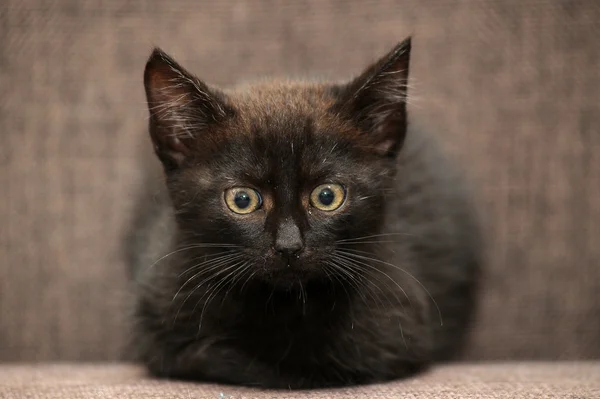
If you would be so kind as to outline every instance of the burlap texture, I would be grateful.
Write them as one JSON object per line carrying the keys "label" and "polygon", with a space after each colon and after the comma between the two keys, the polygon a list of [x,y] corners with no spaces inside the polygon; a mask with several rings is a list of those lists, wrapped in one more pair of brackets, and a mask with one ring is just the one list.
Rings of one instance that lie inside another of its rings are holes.
{"label": "burlap texture", "polygon": [[302,391],[267,391],[207,384],[197,384],[172,381],[160,381],[147,378],[140,368],[124,365],[81,365],[77,364],[32,366],[0,366],[0,399],[40,398],[49,399],[105,399],[109,398],[128,399],[288,399],[396,399],[456,399],[503,399],[508,398],[531,399],[589,399],[600,398],[600,362],[560,362],[556,363],[519,363],[441,366],[414,379],[378,385],[330,390]]}
{"label": "burlap texture", "polygon": [[0,360],[94,360],[119,359],[124,339],[125,266],[119,248],[139,180],[137,156],[145,135],[146,114],[142,83],[142,69],[153,45],[158,45],[210,83],[230,84],[265,75],[349,77],[410,33],[414,36],[410,108],[414,118],[439,128],[440,136],[474,182],[489,244],[482,304],[466,357],[470,359],[583,359],[600,357],[600,50],[600,3],[596,0],[458,0],[222,1],[4,0],[0,12]]}

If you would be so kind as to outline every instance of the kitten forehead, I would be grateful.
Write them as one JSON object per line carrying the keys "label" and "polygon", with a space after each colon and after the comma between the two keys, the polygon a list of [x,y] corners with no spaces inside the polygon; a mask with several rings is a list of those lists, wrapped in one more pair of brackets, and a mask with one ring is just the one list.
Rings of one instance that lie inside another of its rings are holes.
{"label": "kitten forehead", "polygon": [[308,123],[312,124],[311,133],[321,133],[352,134],[356,132],[356,128],[330,111],[336,102],[336,98],[331,93],[329,86],[318,82],[302,81],[277,81],[275,82],[262,82],[250,85],[241,86],[228,91],[227,94],[232,104],[237,111],[237,122],[243,126],[240,133],[247,132],[261,133],[260,129],[256,131],[255,127],[264,127],[266,131],[273,132],[272,128],[280,127],[280,134],[294,134],[292,126],[298,127]]}
{"label": "kitten forehead", "polygon": [[334,99],[327,92],[326,85],[315,82],[307,81],[296,81],[288,80],[286,81],[267,81],[251,84],[238,86],[225,92],[232,98],[241,105],[246,106],[255,106],[260,104],[269,105],[277,105],[283,102],[290,102],[290,105],[298,107],[318,104],[322,106],[333,105]]}
{"label": "kitten forehead", "polygon": [[327,91],[325,86],[314,83],[285,81],[287,82],[265,82],[248,86],[243,86],[228,93],[234,105],[245,118],[258,118],[266,116],[281,115],[287,115],[296,117],[300,115],[313,116],[323,116],[328,108],[334,104],[334,99]]}

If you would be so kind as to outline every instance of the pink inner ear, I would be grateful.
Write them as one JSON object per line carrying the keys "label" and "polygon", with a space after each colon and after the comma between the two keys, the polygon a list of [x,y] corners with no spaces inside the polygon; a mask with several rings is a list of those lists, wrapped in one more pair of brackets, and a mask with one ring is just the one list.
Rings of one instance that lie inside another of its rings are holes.
{"label": "pink inner ear", "polygon": [[169,136],[166,141],[167,141],[166,144],[171,151],[175,152],[180,153],[185,156],[185,155],[189,155],[190,151],[188,147],[178,138],[173,136]]}
{"label": "pink inner ear", "polygon": [[149,77],[149,81],[147,86],[151,102],[156,103],[162,103],[168,100],[171,93],[165,92],[170,86],[169,82],[169,78],[166,71],[160,67],[156,67],[156,68],[148,71]]}
{"label": "pink inner ear", "polygon": [[181,166],[185,159],[190,153],[189,149],[180,139],[176,137],[171,136],[166,138],[165,146],[163,152],[169,156],[177,165]]}
{"label": "pink inner ear", "polygon": [[188,83],[182,72],[178,72],[168,64],[162,63],[153,63],[151,67],[147,67],[146,73],[147,77],[146,88],[149,102],[153,106],[158,106],[162,108],[173,108],[185,106],[189,101],[191,88],[187,87]]}
{"label": "pink inner ear", "polygon": [[382,141],[376,144],[374,147],[377,151],[378,152],[382,154],[387,154],[391,151],[395,144],[398,141],[390,138]]}

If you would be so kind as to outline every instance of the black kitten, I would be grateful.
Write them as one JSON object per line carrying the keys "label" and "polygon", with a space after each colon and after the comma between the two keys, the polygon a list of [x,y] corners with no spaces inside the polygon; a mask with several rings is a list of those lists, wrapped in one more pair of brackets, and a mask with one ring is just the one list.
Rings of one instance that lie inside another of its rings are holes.
{"label": "black kitten", "polygon": [[[131,262],[137,285],[135,342],[148,369],[158,376],[277,388],[310,388],[377,382],[406,376],[435,360],[448,359],[460,348],[473,309],[476,275],[480,260],[478,234],[473,214],[460,183],[423,132],[407,128],[406,102],[410,44],[409,38],[347,85],[277,82],[227,92],[211,89],[158,49],[153,52],[145,69],[145,85],[150,111],[150,134],[166,175],[165,195],[146,198],[138,205],[140,212],[131,247]],[[148,184],[148,193],[157,192]]]}

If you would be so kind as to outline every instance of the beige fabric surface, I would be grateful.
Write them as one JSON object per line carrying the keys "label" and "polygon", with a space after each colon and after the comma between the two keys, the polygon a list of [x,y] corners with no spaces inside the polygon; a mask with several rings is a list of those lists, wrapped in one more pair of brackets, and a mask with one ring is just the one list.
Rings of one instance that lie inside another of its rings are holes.
{"label": "beige fabric surface", "polygon": [[[468,359],[600,359],[600,44],[600,0],[316,0],[298,1],[268,0],[171,1],[155,0],[3,0],[0,9],[0,361],[120,359],[125,335],[125,268],[119,247],[139,180],[136,157],[145,138],[146,113],[141,73],[152,46],[159,45],[210,83],[229,84],[264,75],[350,76],[410,33],[414,35],[410,109],[416,119],[439,128],[440,136],[473,180],[489,244],[482,303],[467,355]],[[559,369],[549,369],[551,379],[560,377]],[[452,372],[440,370],[440,378],[449,378]],[[139,389],[118,385],[110,389]]]}
{"label": "beige fabric surface", "polygon": [[263,391],[244,388],[157,380],[148,379],[140,368],[126,365],[8,365],[0,366],[0,398],[7,399],[28,398],[67,399],[108,399],[112,398],[127,399],[133,398],[154,399],[290,399],[336,398],[363,399],[424,398],[429,399],[476,398],[487,399],[510,398],[530,399],[551,398],[587,399],[600,398],[600,363],[594,362],[560,363],[516,363],[472,365],[441,366],[415,378],[397,382],[372,386],[331,390],[297,392],[283,391]]}

